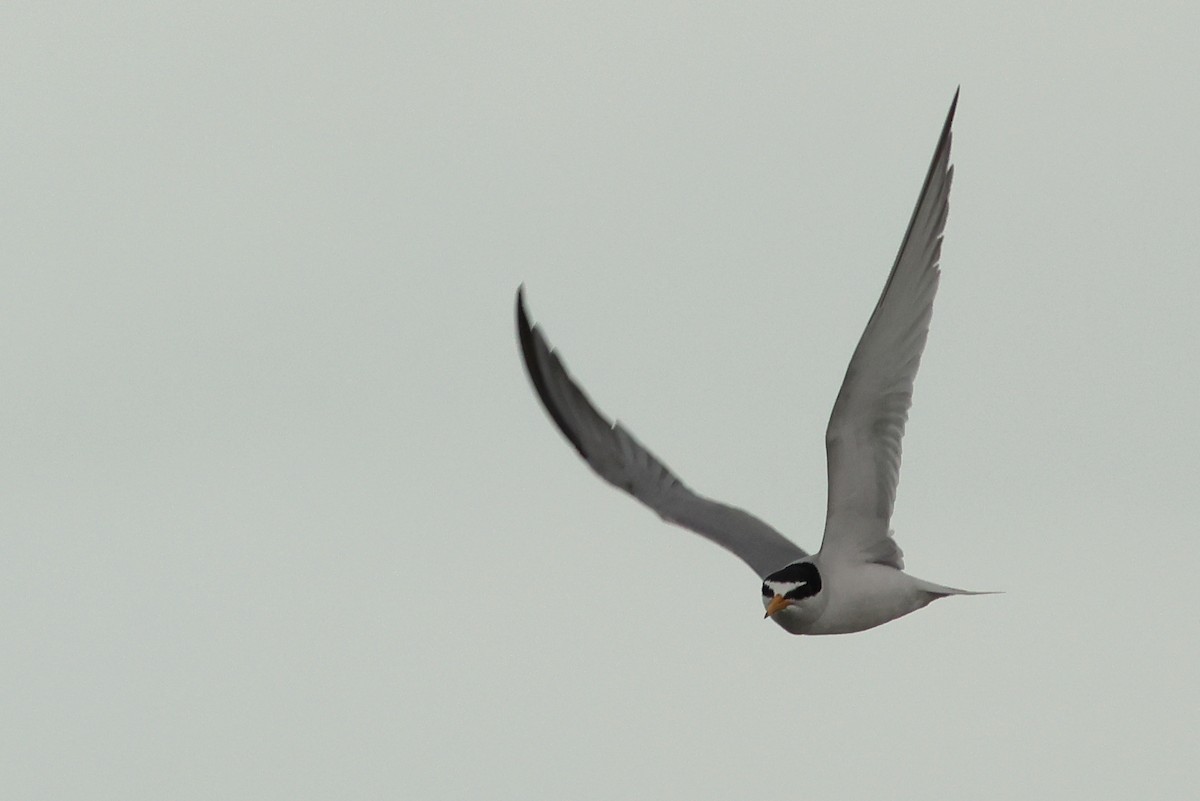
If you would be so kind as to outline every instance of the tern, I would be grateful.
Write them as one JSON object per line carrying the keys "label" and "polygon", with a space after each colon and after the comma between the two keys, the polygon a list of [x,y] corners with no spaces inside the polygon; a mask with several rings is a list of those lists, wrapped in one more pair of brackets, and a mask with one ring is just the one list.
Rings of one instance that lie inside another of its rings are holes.
{"label": "tern", "polygon": [[828,485],[826,524],[820,550],[812,556],[755,515],[696,494],[618,422],[612,422],[595,407],[526,312],[523,284],[516,293],[516,323],[522,355],[530,380],[548,415],[589,466],[604,480],[635,497],[666,521],[692,530],[737,555],[761,578],[764,613],[789,633],[815,635],[852,633],[879,626],[948,596],[983,594],[932,583],[904,573],[903,555],[889,526],[897,489],[903,437],[915,379],[926,340],[939,278],[939,261],[953,171],[950,161],[951,129],[958,98],[956,91],[904,238],[881,295],[852,356],[826,430]]}

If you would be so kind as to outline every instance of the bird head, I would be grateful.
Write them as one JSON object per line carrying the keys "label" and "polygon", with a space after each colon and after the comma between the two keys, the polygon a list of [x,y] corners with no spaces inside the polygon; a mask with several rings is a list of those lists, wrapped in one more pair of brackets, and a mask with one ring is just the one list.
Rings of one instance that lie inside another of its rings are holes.
{"label": "bird head", "polygon": [[766,611],[765,617],[769,617],[786,629],[800,634],[820,613],[824,598],[821,594],[822,583],[819,570],[811,560],[806,559],[792,563],[764,578],[762,588],[763,603]]}

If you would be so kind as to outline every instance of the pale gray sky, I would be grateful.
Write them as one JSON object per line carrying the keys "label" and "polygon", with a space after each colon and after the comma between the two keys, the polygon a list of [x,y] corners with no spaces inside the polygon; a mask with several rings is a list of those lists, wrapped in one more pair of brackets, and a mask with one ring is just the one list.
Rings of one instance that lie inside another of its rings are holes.
{"label": "pale gray sky", "polygon": [[[836,799],[1185,798],[1199,785],[1200,647],[1196,520],[1200,194],[1197,5],[909,3],[903,10],[841,4],[206,4],[188,7],[11,2],[0,8],[0,480],[0,797],[15,799]],[[755,511],[811,550],[819,545],[825,494],[823,430],[842,373],[894,257],[955,85],[962,85],[941,293],[908,427],[895,526],[912,572],[929,580],[1008,594],[948,600],[871,632],[833,638],[794,638],[762,619],[757,580],[736,558],[658,519],[593,476],[552,428],[525,380],[513,332],[512,293],[525,281],[531,310],[590,393],[698,490]]]}

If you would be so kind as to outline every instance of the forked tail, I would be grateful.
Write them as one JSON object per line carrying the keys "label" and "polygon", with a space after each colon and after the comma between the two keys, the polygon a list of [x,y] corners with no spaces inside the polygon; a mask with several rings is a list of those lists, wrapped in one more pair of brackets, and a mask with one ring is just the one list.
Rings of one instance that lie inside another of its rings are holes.
{"label": "forked tail", "polygon": [[976,595],[999,594],[1003,594],[1004,591],[973,591],[955,588],[937,584],[923,580],[917,579],[918,587],[922,590],[929,593],[937,598],[955,595],[964,595],[971,596]]}

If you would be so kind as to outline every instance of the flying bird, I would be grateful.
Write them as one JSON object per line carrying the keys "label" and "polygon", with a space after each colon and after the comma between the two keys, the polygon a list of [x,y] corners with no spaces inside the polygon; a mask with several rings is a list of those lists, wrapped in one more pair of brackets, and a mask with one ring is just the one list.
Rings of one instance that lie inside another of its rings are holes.
{"label": "flying bird", "polygon": [[764,614],[790,633],[816,635],[849,633],[869,629],[908,614],[946,596],[981,594],[929,582],[905,573],[902,554],[890,528],[901,460],[901,444],[939,279],[939,261],[953,171],[950,161],[951,129],[958,98],[956,91],[904,238],[883,290],[850,361],[826,430],[828,485],[826,524],[820,550],[812,556],[754,515],[695,493],[619,423],[610,422],[592,403],[526,312],[523,285],[516,293],[516,323],[523,358],[533,387],[553,422],[592,469],[606,481],[635,497],[665,520],[691,530],[732,552],[760,576]]}

